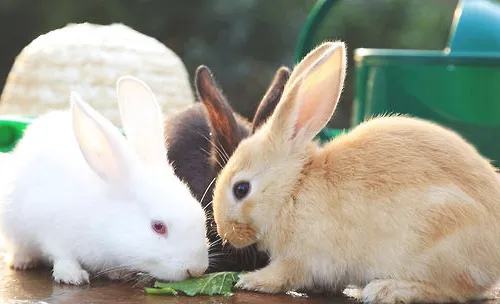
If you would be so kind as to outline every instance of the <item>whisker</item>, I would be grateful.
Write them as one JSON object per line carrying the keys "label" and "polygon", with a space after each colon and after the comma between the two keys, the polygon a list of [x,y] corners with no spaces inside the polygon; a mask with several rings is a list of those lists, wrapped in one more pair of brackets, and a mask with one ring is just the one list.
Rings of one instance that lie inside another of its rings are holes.
{"label": "whisker", "polygon": [[217,231],[216,231],[212,229],[210,229],[209,233],[208,231],[208,236],[214,237],[218,237],[218,235]]}
{"label": "whisker", "polygon": [[205,148],[201,148],[199,149],[207,155],[207,156],[211,157],[211,156],[210,152],[204,149]]}
{"label": "whisker", "polygon": [[[209,157],[211,156],[210,152],[205,150],[206,149],[200,148],[200,150],[206,153]],[[223,166],[219,161],[218,159],[215,159],[215,161],[220,168],[223,168]]]}
{"label": "whisker", "polygon": [[221,146],[217,145],[211,141],[212,145],[219,151],[219,155],[220,155],[223,162],[225,165],[228,162],[229,158],[229,156],[225,150],[223,146]]}
{"label": "whisker", "polygon": [[155,282],[155,278],[149,274],[139,274],[134,278],[129,281],[135,281],[135,283],[133,285],[134,289],[136,287],[144,287],[150,285],[154,280]]}
{"label": "whisker", "polygon": [[209,245],[210,248],[221,243],[222,241],[222,240],[220,237],[219,239],[215,241],[210,244]]}
{"label": "whisker", "polygon": [[201,201],[203,201],[205,197],[208,192],[208,191],[214,182],[215,182],[216,178],[217,177],[214,177],[207,187],[201,199]]}
{"label": "whisker", "polygon": [[228,154],[225,150],[223,146],[220,146],[220,148],[221,148],[226,159],[225,158],[225,163],[227,163],[229,159],[230,158]]}
{"label": "whisker", "polygon": [[[203,134],[202,135],[199,131],[198,133],[206,139],[216,150],[216,151],[220,157],[224,162],[225,163],[227,163],[229,157],[228,157],[227,153],[225,153],[224,149],[222,146],[220,147],[216,144],[209,138]],[[222,165],[221,168],[223,167]]]}
{"label": "whisker", "polygon": [[215,241],[210,244],[211,246],[214,245],[218,244],[222,242],[222,240],[220,237],[219,239]]}
{"label": "whisker", "polygon": [[203,209],[203,211],[207,211],[205,210],[211,205],[213,201],[211,201],[208,203],[207,204]]}
{"label": "whisker", "polygon": [[128,270],[132,268],[134,267],[132,266],[137,265],[134,263],[126,263],[118,265],[111,267],[107,267],[93,275],[94,278],[109,274],[110,273],[115,271],[124,270]]}

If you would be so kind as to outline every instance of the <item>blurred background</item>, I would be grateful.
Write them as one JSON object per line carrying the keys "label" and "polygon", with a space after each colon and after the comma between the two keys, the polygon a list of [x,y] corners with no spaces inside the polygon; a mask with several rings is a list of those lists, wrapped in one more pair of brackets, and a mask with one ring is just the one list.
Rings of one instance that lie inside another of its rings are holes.
{"label": "blurred background", "polygon": [[[245,116],[252,117],[257,104],[264,93],[276,69],[281,65],[293,66],[296,45],[302,28],[315,0],[186,0],[180,1],[160,0],[0,0],[0,87],[1,89],[18,53],[37,36],[71,23],[86,22],[101,24],[122,23],[140,32],[157,39],[175,52],[183,61],[190,75],[191,83],[196,66],[206,64],[212,71],[234,109]],[[349,64],[352,72],[353,60],[353,50],[360,47],[383,48],[443,49],[446,44],[457,0],[342,0],[334,6],[320,32],[319,39],[341,39],[347,42],[350,51]],[[329,125],[335,127],[346,127],[350,116],[353,91],[353,73],[348,73],[347,86],[336,115]]]}

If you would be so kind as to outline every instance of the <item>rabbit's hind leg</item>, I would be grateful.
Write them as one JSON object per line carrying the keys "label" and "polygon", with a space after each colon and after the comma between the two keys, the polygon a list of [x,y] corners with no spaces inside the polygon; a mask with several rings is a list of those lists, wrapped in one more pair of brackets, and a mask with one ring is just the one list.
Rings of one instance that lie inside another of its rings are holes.
{"label": "rabbit's hind leg", "polygon": [[444,303],[457,302],[462,303],[471,300],[479,298],[482,291],[478,289],[466,290],[455,290],[451,288],[444,288],[440,286],[423,282],[397,280],[393,279],[388,279],[384,280],[374,280],[364,287],[360,295],[360,300],[366,303],[385,303],[389,304],[398,303]]}
{"label": "rabbit's hind leg", "polygon": [[6,260],[7,264],[12,268],[16,270],[26,270],[30,269],[35,268],[41,264],[40,257],[39,253],[26,247],[18,246],[14,246],[10,253],[7,255]]}

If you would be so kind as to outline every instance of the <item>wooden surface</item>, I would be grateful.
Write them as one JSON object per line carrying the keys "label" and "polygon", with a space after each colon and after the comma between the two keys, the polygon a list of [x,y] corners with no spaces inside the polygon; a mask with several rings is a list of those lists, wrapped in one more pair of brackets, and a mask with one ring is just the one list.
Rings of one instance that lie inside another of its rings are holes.
{"label": "wooden surface", "polygon": [[14,303],[18,304],[35,303],[52,303],[56,304],[69,303],[160,303],[164,304],[175,303],[180,304],[209,303],[213,304],[218,303],[245,303],[259,304],[268,303],[285,304],[289,303],[294,304],[305,303],[312,304],[335,303],[357,303],[344,296],[328,297],[309,296],[305,298],[295,298],[285,294],[274,296],[248,292],[236,292],[234,296],[229,297],[219,296],[215,297],[201,296],[192,297],[184,296],[167,296],[147,295],[142,288],[133,286],[133,284],[115,283],[105,280],[93,281],[90,287],[80,287],[68,286],[52,283],[49,269],[39,269],[27,271],[16,271],[8,268],[0,258],[0,303]]}
{"label": "wooden surface", "polygon": [[[183,296],[169,296],[149,295],[145,293],[142,287],[135,286],[131,283],[120,283],[112,282],[106,279],[93,280],[90,286],[80,287],[64,285],[53,283],[49,269],[38,269],[26,271],[16,271],[8,268],[0,255],[0,304],[38,304],[107,303],[126,303],[133,304],[137,303],[188,304],[214,304],[218,303],[231,304],[262,304],[266,303],[287,304],[297,304],[301,303],[314,304],[359,304],[354,300],[344,295],[328,296],[309,295],[305,297],[294,297],[285,294],[277,295],[268,295],[255,292],[247,292],[235,290],[235,294],[231,297],[217,296],[212,297],[206,296],[197,296],[193,297]],[[480,301],[474,303],[499,303],[500,288],[496,288],[493,293],[497,300]]]}

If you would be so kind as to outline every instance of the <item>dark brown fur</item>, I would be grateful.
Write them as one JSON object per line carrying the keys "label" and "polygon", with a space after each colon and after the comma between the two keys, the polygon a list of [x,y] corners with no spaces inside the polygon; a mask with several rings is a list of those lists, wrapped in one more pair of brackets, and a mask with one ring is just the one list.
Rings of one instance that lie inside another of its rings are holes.
{"label": "dark brown fur", "polygon": [[200,102],[184,111],[165,120],[165,133],[169,159],[173,164],[175,172],[180,178],[186,182],[196,198],[200,201],[207,214],[207,237],[212,245],[210,249],[211,260],[208,272],[223,271],[249,271],[264,267],[268,262],[268,255],[257,250],[256,245],[243,249],[237,249],[228,244],[223,245],[217,232],[211,204],[214,185],[213,181],[241,141],[257,130],[268,118],[273,112],[283,92],[284,87],[291,73],[287,67],[279,67],[270,86],[259,105],[251,123],[243,117],[234,112],[219,87],[208,67],[202,65],[196,69],[195,84]]}

